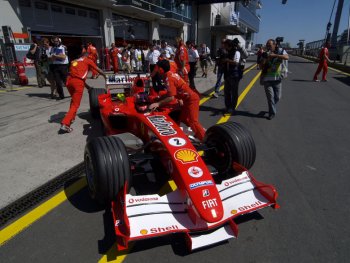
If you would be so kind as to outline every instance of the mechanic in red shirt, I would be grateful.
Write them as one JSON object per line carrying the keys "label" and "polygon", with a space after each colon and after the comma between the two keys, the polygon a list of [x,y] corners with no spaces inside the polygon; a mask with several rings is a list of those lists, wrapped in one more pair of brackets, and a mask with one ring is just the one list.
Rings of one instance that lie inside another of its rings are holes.
{"label": "mechanic in red shirt", "polygon": [[188,71],[189,72],[190,71],[190,67],[189,60],[188,51],[181,38],[176,38],[177,44],[177,49],[174,60],[178,68],[178,72],[183,79],[188,83],[189,83]]}
{"label": "mechanic in red shirt", "polygon": [[162,60],[157,63],[159,72],[167,88],[167,93],[160,101],[153,103],[149,106],[149,109],[153,110],[159,107],[168,106],[175,108],[177,108],[179,104],[181,107],[180,121],[190,127],[194,133],[196,138],[198,138],[201,142],[204,138],[205,134],[205,130],[199,122],[198,118],[199,112],[199,102],[200,98],[178,74],[170,71],[170,64],[168,60]]}
{"label": "mechanic in red shirt", "polygon": [[61,127],[58,133],[69,133],[73,130],[70,126],[75,118],[78,109],[83,95],[84,87],[85,85],[89,89],[91,88],[85,83],[87,75],[89,70],[94,70],[100,74],[106,79],[106,76],[101,69],[100,70],[92,60],[88,58],[88,53],[84,53],[79,59],[72,61],[69,71],[69,75],[67,79],[66,86],[71,96],[71,102],[69,110],[65,116],[61,123]]}
{"label": "mechanic in red shirt", "polygon": [[119,70],[118,65],[119,67],[118,62],[118,54],[120,53],[118,48],[115,45],[115,43],[112,43],[111,46],[111,48],[109,52],[110,52],[110,56],[112,61],[112,63],[114,74],[118,73]]}
{"label": "mechanic in red shirt", "polygon": [[[88,57],[96,64],[97,64],[97,62],[98,56],[96,46],[95,48],[91,42],[89,42],[87,48]],[[98,77],[98,73],[95,69],[91,69],[92,75],[92,77],[93,79]]]}
{"label": "mechanic in red shirt", "polygon": [[328,48],[330,48],[330,43],[331,42],[327,41],[321,51],[319,57],[320,61],[316,72],[315,72],[313,80],[315,81],[319,81],[317,79],[319,73],[323,70],[322,79],[322,81],[327,81],[326,77],[328,70],[328,62],[331,62],[329,58],[329,53]]}

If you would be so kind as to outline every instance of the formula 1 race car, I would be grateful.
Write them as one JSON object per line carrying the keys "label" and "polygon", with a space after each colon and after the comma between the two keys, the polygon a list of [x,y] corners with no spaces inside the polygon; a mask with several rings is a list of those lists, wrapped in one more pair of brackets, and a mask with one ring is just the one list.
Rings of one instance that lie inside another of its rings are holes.
{"label": "formula 1 race car", "polygon": [[[107,78],[107,86],[116,85],[119,92],[113,94],[111,88],[90,90],[90,104],[92,116],[101,118],[106,136],[95,138],[87,143],[84,156],[88,186],[91,197],[106,206],[111,204],[118,249],[128,249],[128,242],[174,233],[183,233],[190,251],[236,237],[238,233],[238,228],[234,220],[238,216],[252,212],[268,206],[277,207],[277,193],[274,187],[257,181],[247,169],[251,168],[255,161],[256,151],[254,141],[249,131],[240,124],[232,122],[211,126],[207,131],[204,141],[200,143],[192,140],[178,125],[175,114],[166,109],[152,112],[148,111],[147,88],[148,77],[141,75],[131,75],[125,76],[118,75]],[[175,182],[177,189],[164,195],[155,193],[146,195],[132,195],[128,192],[133,185],[133,178],[147,169],[142,166],[147,162],[151,162],[151,167],[163,177],[167,176]],[[114,135],[126,132],[132,133],[142,141],[143,145],[136,149],[128,150],[121,139]],[[142,85],[134,85],[142,81]]]}

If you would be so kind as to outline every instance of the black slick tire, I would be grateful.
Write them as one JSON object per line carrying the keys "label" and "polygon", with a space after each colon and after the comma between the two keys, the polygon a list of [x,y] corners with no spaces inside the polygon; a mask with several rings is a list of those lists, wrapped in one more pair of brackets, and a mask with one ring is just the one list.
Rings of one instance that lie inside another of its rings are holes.
{"label": "black slick tire", "polygon": [[120,190],[122,190],[126,183],[127,183],[130,188],[131,182],[131,170],[127,152],[125,146],[120,138],[113,136],[108,136],[104,137],[97,137],[88,142],[85,148],[84,158],[86,174],[86,177],[91,198],[95,200],[100,204],[104,206],[108,205],[111,201],[115,199]]}
{"label": "black slick tire", "polygon": [[211,150],[206,153],[208,163],[216,168],[220,174],[225,174],[232,170],[232,164],[235,162],[249,169],[253,166],[256,156],[256,147],[251,133],[239,123],[230,122],[212,126],[207,131],[203,142],[210,148],[214,149],[216,150]]}

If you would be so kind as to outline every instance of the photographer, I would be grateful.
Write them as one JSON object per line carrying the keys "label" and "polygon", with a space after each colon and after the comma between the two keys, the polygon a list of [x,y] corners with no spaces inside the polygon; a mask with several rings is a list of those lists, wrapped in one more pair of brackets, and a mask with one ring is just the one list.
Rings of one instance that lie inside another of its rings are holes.
{"label": "photographer", "polygon": [[226,58],[222,60],[224,67],[224,92],[225,100],[226,112],[230,114],[234,114],[238,99],[238,94],[239,82],[242,76],[241,70],[239,65],[241,56],[240,57],[239,46],[237,41],[232,41],[227,39],[224,43],[224,47],[227,53]]}
{"label": "photographer", "polygon": [[36,43],[35,43],[31,45],[27,55],[27,58],[33,60],[36,71],[36,75],[37,79],[38,87],[41,88],[46,85],[45,78],[42,67],[41,61],[41,57],[44,51],[44,48]]}
{"label": "photographer", "polygon": [[268,119],[270,120],[274,118],[276,114],[276,105],[281,98],[282,92],[282,81],[285,76],[285,72],[283,72],[283,60],[288,60],[289,57],[286,51],[282,48],[278,47],[277,43],[284,40],[280,38],[275,39],[277,40],[270,39],[267,41],[266,46],[267,51],[262,54],[262,59],[260,65],[261,70],[262,68],[261,80],[261,84],[264,86],[268,104],[269,112]]}

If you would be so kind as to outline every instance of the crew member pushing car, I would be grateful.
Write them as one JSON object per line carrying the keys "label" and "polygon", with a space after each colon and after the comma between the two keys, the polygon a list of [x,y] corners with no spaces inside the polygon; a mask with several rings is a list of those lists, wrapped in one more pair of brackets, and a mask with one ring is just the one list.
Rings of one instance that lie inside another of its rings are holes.
{"label": "crew member pushing car", "polygon": [[149,106],[149,109],[153,110],[159,107],[166,106],[170,106],[175,108],[179,105],[182,107],[180,117],[180,121],[190,127],[194,133],[196,138],[198,138],[201,142],[204,138],[205,130],[199,122],[198,118],[199,112],[199,97],[180,76],[179,74],[170,71],[170,64],[168,60],[162,60],[157,63],[158,67],[159,73],[163,79],[165,85],[167,89],[167,93],[160,101],[153,103]]}
{"label": "crew member pushing car", "polygon": [[88,53],[84,53],[79,59],[72,61],[69,72],[70,72],[66,82],[66,86],[71,96],[71,102],[69,110],[65,116],[61,123],[61,127],[58,133],[70,133],[73,129],[70,127],[72,122],[75,118],[78,108],[79,108],[85,85],[89,89],[91,88],[85,83],[87,75],[89,70],[93,70],[101,74],[106,80],[106,76],[101,69],[100,70],[92,60],[88,58]]}

